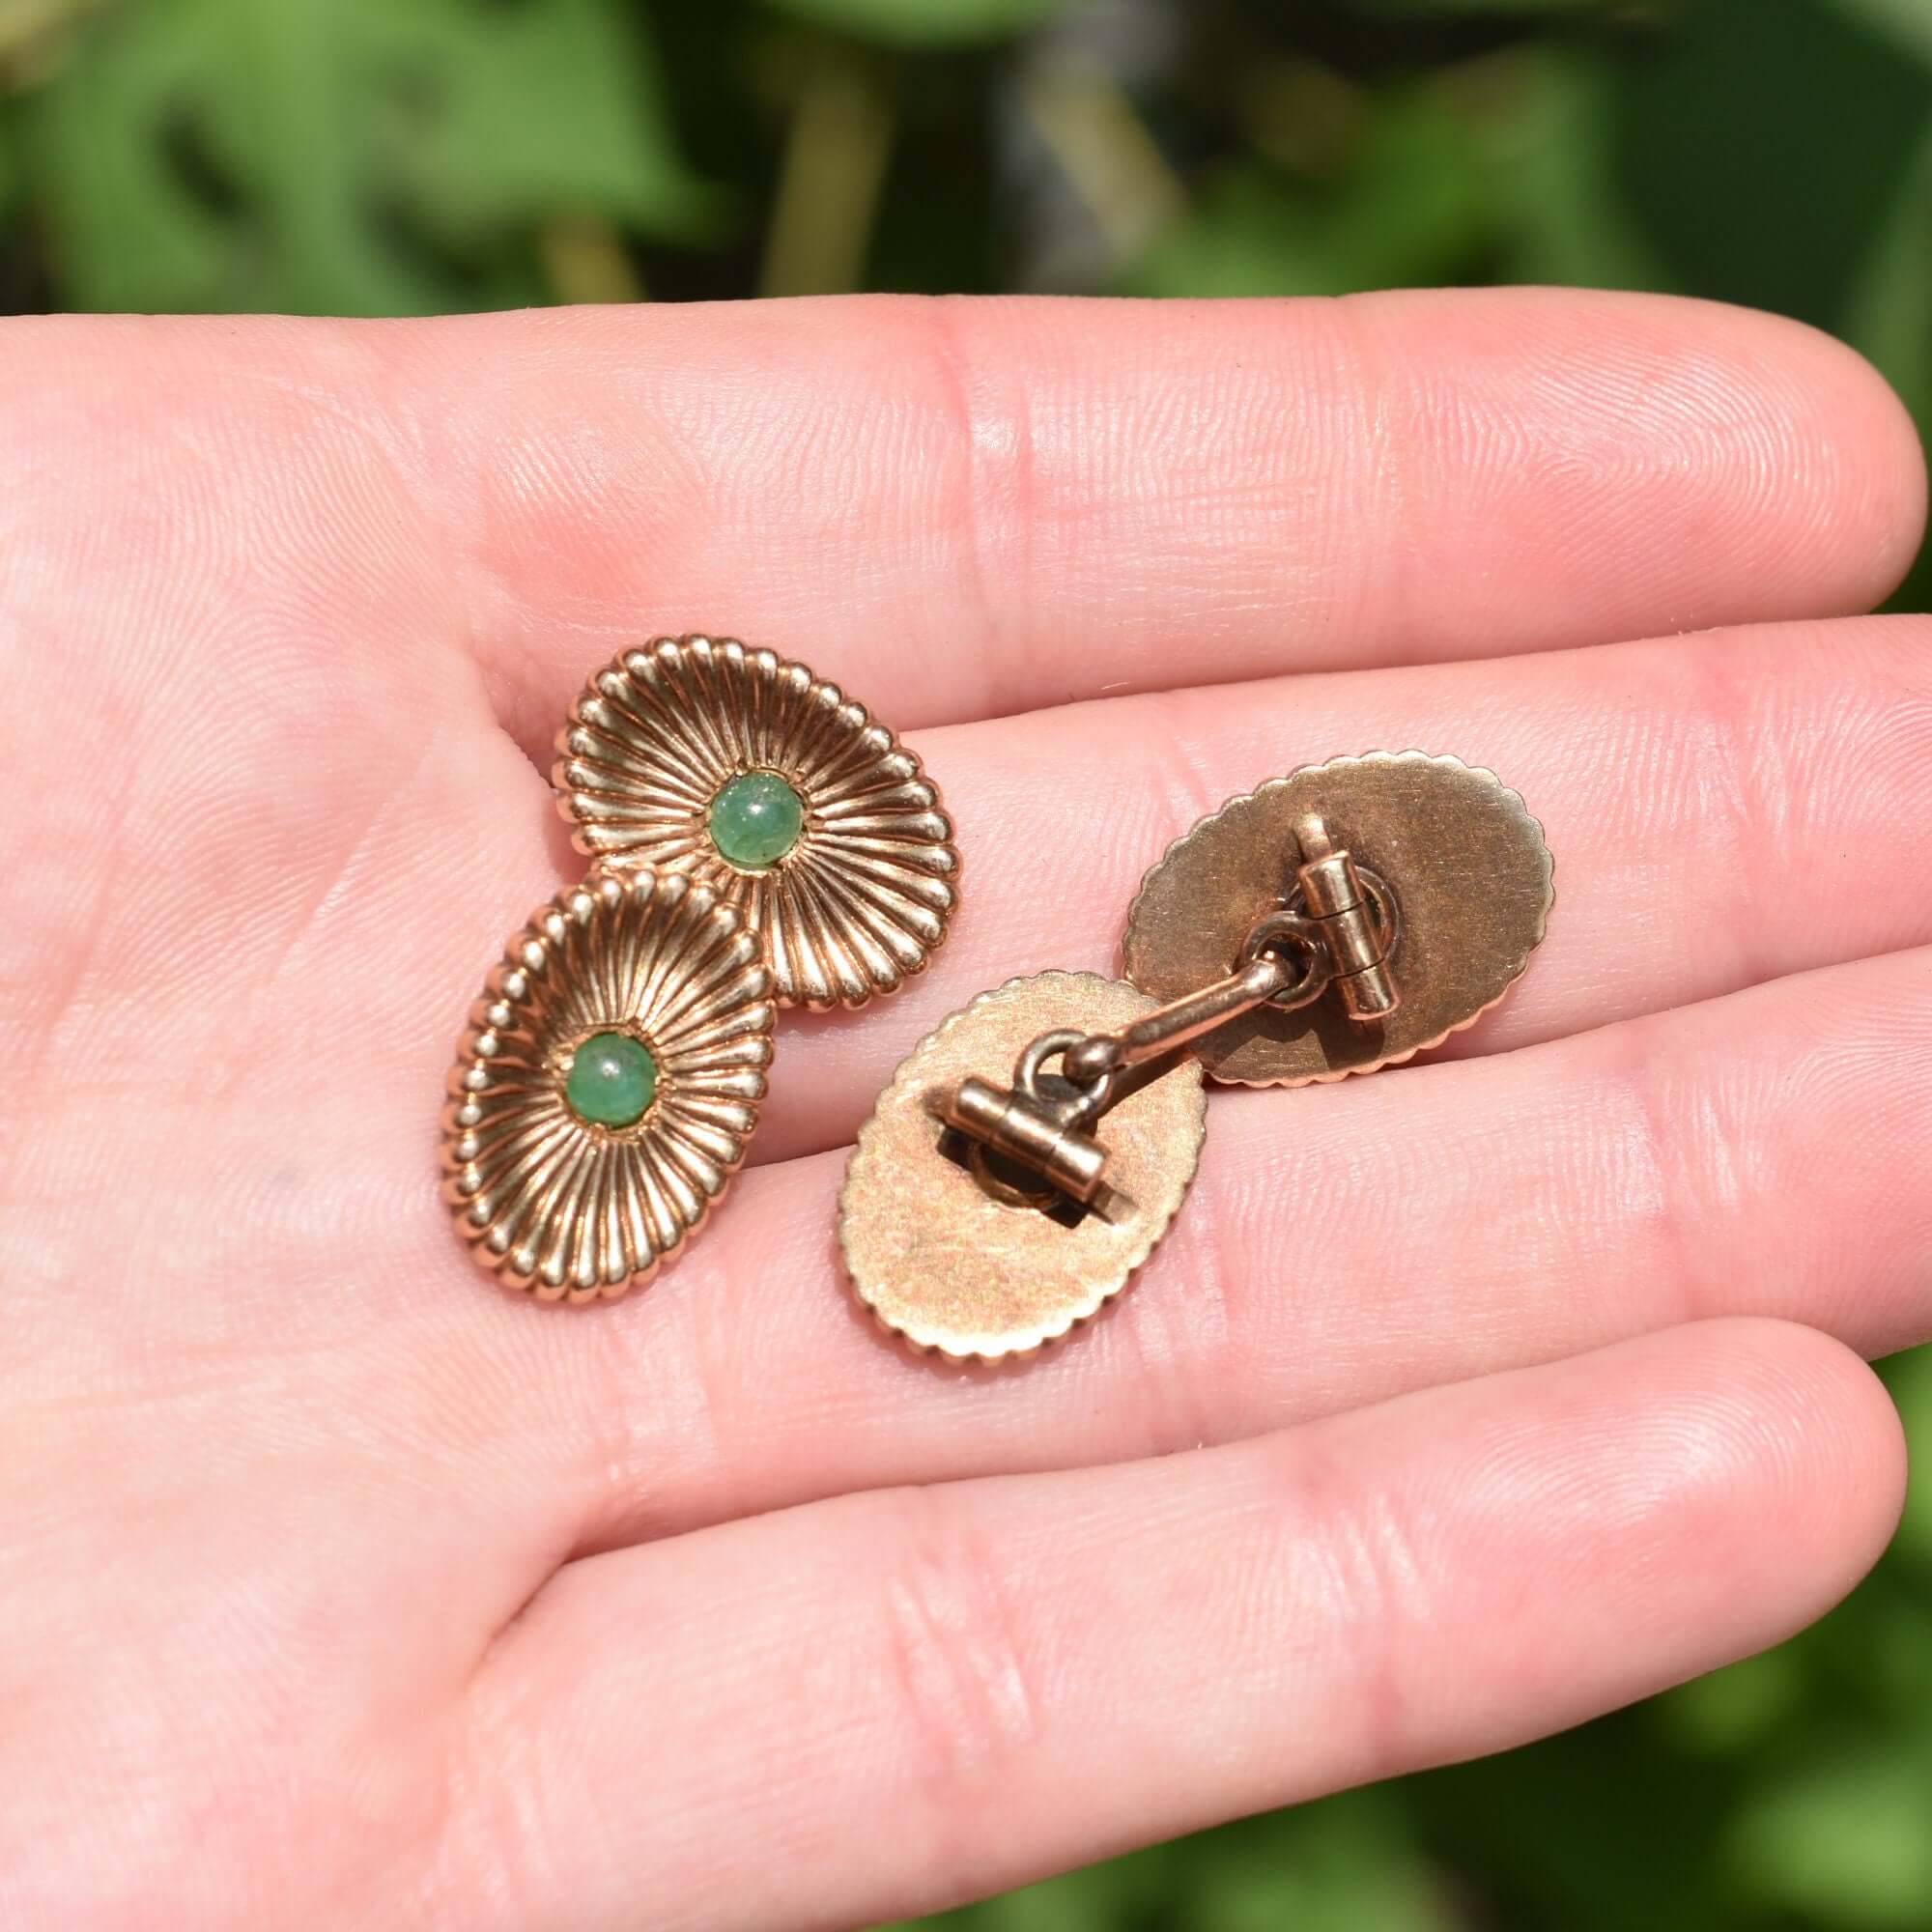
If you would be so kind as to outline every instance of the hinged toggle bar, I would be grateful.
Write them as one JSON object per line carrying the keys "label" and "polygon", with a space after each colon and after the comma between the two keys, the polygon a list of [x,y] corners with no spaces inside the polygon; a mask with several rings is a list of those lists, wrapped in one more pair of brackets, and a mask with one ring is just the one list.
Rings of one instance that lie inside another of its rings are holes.
{"label": "hinged toggle bar", "polygon": [[[1010,1089],[970,1075],[946,1098],[940,1114],[945,1122],[985,1150],[1014,1161],[1073,1201],[1091,1208],[1104,1192],[1107,1150],[1091,1129],[1114,1100],[1122,1073],[1179,1048],[1268,1003],[1290,1010],[1309,1005],[1332,988],[1350,1021],[1373,1026],[1398,1009],[1401,996],[1388,961],[1400,932],[1394,895],[1377,875],[1359,868],[1321,814],[1310,812],[1294,823],[1299,851],[1294,902],[1264,913],[1250,927],[1236,967],[1222,979],[1167,1002],[1115,1033],[1053,1032],[1036,1038],[1019,1058]],[[1042,1093],[1038,1080],[1047,1060],[1060,1058],[1065,1094]]]}

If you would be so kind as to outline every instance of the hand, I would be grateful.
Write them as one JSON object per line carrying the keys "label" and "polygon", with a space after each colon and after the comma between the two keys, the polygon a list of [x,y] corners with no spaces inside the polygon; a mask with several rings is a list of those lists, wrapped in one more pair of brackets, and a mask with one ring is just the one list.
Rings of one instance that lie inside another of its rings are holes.
{"label": "hand", "polygon": [[[1527,292],[1258,305],[847,302],[400,323],[43,320],[6,325],[0,856],[6,1321],[0,1374],[0,1922],[30,1932],[179,1927],[507,1932],[850,1925],[941,1904],[1242,1811],[1532,1737],[1776,1641],[1845,1592],[1887,1541],[1902,1484],[1895,1419],[1858,1359],[1932,1329],[1932,629],[1857,616],[1897,582],[1921,529],[1922,467],[1899,407],[1849,353],[1788,323],[1663,300]],[[842,1151],[897,1058],[973,992],[1046,966],[1109,970],[1131,890],[1171,838],[1231,793],[1332,753],[1418,745],[1493,766],[1546,822],[1559,895],[1549,937],[1513,999],[1435,1064],[1312,1092],[1217,1092],[1203,1173],[1172,1236],[1126,1297],[1081,1337],[1019,1372],[973,1374],[912,1361],[854,1313],[831,1236]],[[464,1013],[506,935],[574,869],[544,779],[550,735],[584,674],[628,641],[696,628],[780,646],[912,731],[956,818],[967,888],[952,942],[904,996],[846,1019],[785,1018],[757,1161],[684,1263],[621,1306],[557,1311],[506,1296],[469,1263],[438,1198],[436,1113]]]}

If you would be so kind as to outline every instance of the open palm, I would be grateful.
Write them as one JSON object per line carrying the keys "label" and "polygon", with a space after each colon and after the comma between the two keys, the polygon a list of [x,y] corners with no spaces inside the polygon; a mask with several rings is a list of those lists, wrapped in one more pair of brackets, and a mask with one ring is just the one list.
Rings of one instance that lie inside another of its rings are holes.
{"label": "open palm", "polygon": [[[1919,620],[1856,618],[1897,581],[1920,532],[1921,463],[1898,406],[1848,352],[1784,322],[1652,299],[1527,293],[1218,306],[863,301],[381,324],[15,321],[0,364],[0,1923],[39,1929],[793,1927],[855,1924],[983,1892],[1156,1835],[1548,1731],[1779,1638],[1841,1595],[1889,1534],[1903,1462],[1890,1408],[1858,1360],[1932,1329],[1932,634]],[[1121,1304],[1057,1352],[1002,1374],[921,1364],[872,1331],[842,1289],[831,1225],[844,1145],[906,1047],[978,989],[1048,966],[1107,970],[1140,871],[1225,796],[1330,754],[1415,745],[1493,767],[1544,820],[1558,870],[1551,934],[1513,1000],[1430,1064],[1330,1089],[1216,1094],[1202,1176],[1172,1236]],[[462,1015],[505,935],[575,869],[543,776],[550,735],[584,673],[628,642],[686,629],[733,634],[805,659],[908,733],[948,796],[965,865],[954,938],[907,993],[850,1017],[785,1019],[754,1164],[687,1259],[629,1302],[570,1312],[508,1297],[472,1267],[438,1196],[437,1108]]]}

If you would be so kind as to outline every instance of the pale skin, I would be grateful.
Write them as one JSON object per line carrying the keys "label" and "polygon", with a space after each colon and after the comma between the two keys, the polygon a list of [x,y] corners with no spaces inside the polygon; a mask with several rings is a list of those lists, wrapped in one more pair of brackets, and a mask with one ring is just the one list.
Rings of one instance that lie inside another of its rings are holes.
{"label": "pale skin", "polygon": [[[180,1927],[508,1932],[854,1926],[975,1896],[1216,1819],[1532,1738],[1777,1641],[1839,1599],[1886,1545],[1904,1481],[1896,1418],[1861,1360],[1932,1333],[1932,626],[1861,616],[1899,580],[1922,530],[1923,466],[1899,405],[1849,352],[1782,321],[1648,298],[1528,292],[1226,306],[867,301],[358,325],[272,321],[12,321],[0,360],[0,1924],[87,1932]],[[843,1149],[902,1053],[979,989],[1049,966],[1110,971],[1132,887],[1173,838],[1231,793],[1331,753],[1414,746],[1494,767],[1531,802],[1557,860],[1550,936],[1513,999],[1432,1064],[1304,1093],[1215,1093],[1202,1175],[1172,1236],[1122,1303],[1057,1353],[997,1375],[916,1363],[854,1312],[831,1237]],[[575,867],[544,778],[549,735],[584,674],[626,643],[698,629],[798,655],[906,732],[947,792],[966,867],[954,938],[906,993],[849,1017],[786,1016],[753,1162],[694,1249],[642,1295],[582,1312],[509,1297],[467,1258],[437,1193],[437,1110],[464,1013],[505,938]]]}

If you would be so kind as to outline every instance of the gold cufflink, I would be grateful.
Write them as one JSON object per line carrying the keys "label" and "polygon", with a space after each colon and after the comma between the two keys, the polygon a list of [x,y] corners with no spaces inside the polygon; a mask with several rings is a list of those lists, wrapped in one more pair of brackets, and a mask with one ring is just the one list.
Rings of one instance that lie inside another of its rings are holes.
{"label": "gold cufflink", "polygon": [[1253,1086],[1306,1085],[1400,1064],[1471,1023],[1508,993],[1543,937],[1552,898],[1550,854],[1523,800],[1491,774],[1449,756],[1378,753],[1305,768],[1234,800],[1196,825],[1148,873],[1127,914],[1122,980],[1056,971],[1008,982],[951,1016],[905,1059],[861,1132],[839,1199],[839,1239],[857,1294],[886,1327],[919,1349],[987,1361],[1029,1351],[1068,1332],[1117,1294],[1172,1223],[1197,1168],[1207,1120],[1203,1078]]}
{"label": "gold cufflink", "polygon": [[502,1284],[546,1301],[610,1299],[644,1283],[698,1232],[741,1164],[757,1122],[780,1008],[855,1008],[897,989],[943,942],[958,892],[951,823],[920,760],[860,704],[800,664],[733,641],[687,636],[624,653],[590,678],[560,733],[553,782],[589,873],[536,912],[511,942],[469,1014],[443,1112],[444,1192],[461,1234]]}

